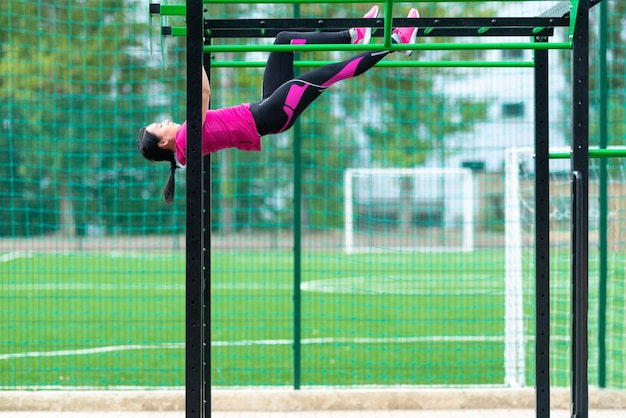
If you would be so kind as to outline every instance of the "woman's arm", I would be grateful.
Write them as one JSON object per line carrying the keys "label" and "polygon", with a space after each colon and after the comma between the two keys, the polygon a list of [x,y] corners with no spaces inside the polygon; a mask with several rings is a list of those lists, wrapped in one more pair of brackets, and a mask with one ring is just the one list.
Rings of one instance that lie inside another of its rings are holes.
{"label": "woman's arm", "polygon": [[202,68],[202,126],[204,126],[205,121],[210,99],[211,92],[208,77],[205,70],[204,65]]}

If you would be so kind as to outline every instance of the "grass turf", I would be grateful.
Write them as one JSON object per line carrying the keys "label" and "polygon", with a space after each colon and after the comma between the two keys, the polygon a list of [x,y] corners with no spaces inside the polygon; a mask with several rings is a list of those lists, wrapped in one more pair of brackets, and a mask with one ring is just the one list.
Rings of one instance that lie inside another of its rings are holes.
{"label": "grass turf", "polygon": [[[301,316],[297,325],[294,317],[294,289],[293,255],[282,251],[213,252],[211,282],[211,384],[215,386],[269,386],[294,384],[294,363],[298,364],[302,386],[401,385],[458,386],[504,384],[504,276],[502,251],[486,250],[471,253],[346,255],[340,252],[310,252],[303,255],[300,298]],[[184,254],[143,256],[76,253],[64,255],[27,254],[0,264],[2,275],[9,278],[0,285],[0,328],[4,337],[0,343],[1,387],[165,387],[184,386],[185,296]],[[556,336],[551,351],[559,372],[552,375],[557,385],[569,383],[567,331],[569,325],[568,284],[560,275],[553,281],[558,301],[553,304],[553,332]],[[533,385],[533,318],[532,271],[525,280],[526,384]],[[294,362],[293,338],[296,325],[300,334],[300,362]],[[555,268],[566,270],[567,260],[554,259]]]}

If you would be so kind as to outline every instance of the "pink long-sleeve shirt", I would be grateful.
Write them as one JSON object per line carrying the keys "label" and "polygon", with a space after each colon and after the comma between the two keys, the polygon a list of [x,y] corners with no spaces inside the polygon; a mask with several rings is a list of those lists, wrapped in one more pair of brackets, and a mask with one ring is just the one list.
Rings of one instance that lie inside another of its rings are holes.
{"label": "pink long-sleeve shirt", "polygon": [[[261,151],[260,138],[252,114],[249,108],[249,104],[244,104],[215,110],[211,109],[207,111],[205,121],[202,132],[202,151],[203,155],[216,152],[222,149],[231,148],[235,148],[246,151]],[[186,164],[187,136],[187,122],[184,122],[176,135],[176,156],[179,162],[184,165]]]}

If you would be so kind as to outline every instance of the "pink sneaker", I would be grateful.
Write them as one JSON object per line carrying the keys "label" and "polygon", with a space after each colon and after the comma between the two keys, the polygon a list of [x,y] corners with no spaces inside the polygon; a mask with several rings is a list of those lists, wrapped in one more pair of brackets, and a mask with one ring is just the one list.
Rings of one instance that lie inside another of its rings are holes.
{"label": "pink sneaker", "polygon": [[[353,44],[369,44],[371,37],[372,29],[369,27],[365,28],[354,28],[350,31],[356,36],[353,36]],[[378,15],[379,7],[375,5],[362,17],[367,18],[376,18]]]}
{"label": "pink sneaker", "polygon": [[[392,37],[397,43],[404,44],[414,44],[415,42],[418,29],[417,27],[401,27],[393,29]],[[409,11],[408,18],[419,18],[419,13],[414,7]],[[408,50],[404,53],[408,56],[412,55],[413,51]]]}

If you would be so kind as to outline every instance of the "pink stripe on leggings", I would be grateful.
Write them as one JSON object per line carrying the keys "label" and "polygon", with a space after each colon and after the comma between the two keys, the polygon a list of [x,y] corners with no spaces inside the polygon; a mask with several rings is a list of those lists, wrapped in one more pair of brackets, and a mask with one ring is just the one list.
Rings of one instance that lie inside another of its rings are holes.
{"label": "pink stripe on leggings", "polygon": [[363,58],[364,57],[359,57],[347,65],[339,72],[333,77],[323,84],[321,86],[327,87],[339,81],[354,77],[357,67]]}
{"label": "pink stripe on leggings", "polygon": [[279,133],[285,131],[288,127],[293,117],[293,113],[300,101],[307,87],[306,83],[305,85],[301,86],[295,85],[291,85],[291,86],[286,98],[286,101],[283,107],[284,112],[287,114],[287,120],[285,124],[281,129],[273,133]]}

